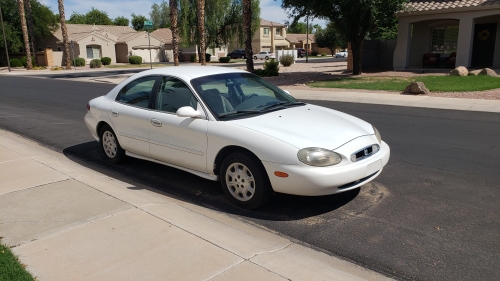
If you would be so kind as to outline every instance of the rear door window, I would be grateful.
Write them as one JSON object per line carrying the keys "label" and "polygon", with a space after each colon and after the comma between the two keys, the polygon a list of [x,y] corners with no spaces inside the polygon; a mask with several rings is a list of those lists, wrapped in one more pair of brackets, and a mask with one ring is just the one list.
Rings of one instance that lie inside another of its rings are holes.
{"label": "rear door window", "polygon": [[146,76],[133,81],[124,87],[122,89],[118,95],[116,101],[130,105],[143,108],[148,108],[151,97],[152,92],[156,81],[158,77],[156,76]]}

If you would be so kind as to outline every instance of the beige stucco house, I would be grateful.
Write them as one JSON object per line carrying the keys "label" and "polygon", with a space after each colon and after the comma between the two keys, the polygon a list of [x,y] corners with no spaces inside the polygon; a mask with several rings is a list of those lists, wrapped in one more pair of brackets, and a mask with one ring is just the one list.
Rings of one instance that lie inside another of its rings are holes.
{"label": "beige stucco house", "polygon": [[[277,50],[281,50],[286,49],[290,47],[290,43],[286,40],[287,34],[285,25],[275,22],[265,20],[261,18],[260,22],[260,26],[254,35],[252,39],[252,43],[253,53],[258,53],[264,51],[274,52]],[[235,49],[244,49],[244,46],[238,43],[234,42],[230,44],[229,49],[231,51]]]}
{"label": "beige stucco house", "polygon": [[457,66],[476,67],[491,66],[496,67],[500,66],[500,0],[436,0],[432,1],[410,0],[404,12],[397,13],[399,20],[399,26],[397,44],[394,54],[393,66],[395,70],[405,70],[412,67],[424,67],[424,55],[428,58],[429,54],[439,54],[435,67],[450,67]]}
{"label": "beige stucco house", "polygon": [[[87,63],[94,58],[110,57],[113,63],[127,63],[129,55],[138,55],[143,57],[143,62],[150,62],[149,49],[149,40],[151,41],[152,62],[165,61],[164,48],[164,42],[152,34],[148,40],[148,34],[144,31],[138,32],[131,28],[126,26],[98,25],[72,24],[67,24],[67,29],[70,42],[72,42],[72,48],[70,45],[70,54],[71,58],[85,58]],[[59,29],[50,36],[42,39],[38,42],[38,46],[51,46],[54,56],[54,62],[57,66],[62,64],[62,56],[63,44],[62,31]]]}

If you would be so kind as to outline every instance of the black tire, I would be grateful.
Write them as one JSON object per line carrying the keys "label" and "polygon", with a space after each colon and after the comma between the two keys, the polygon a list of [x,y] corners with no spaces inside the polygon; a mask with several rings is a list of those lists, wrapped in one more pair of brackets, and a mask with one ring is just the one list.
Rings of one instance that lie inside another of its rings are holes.
{"label": "black tire", "polygon": [[254,60],[258,59],[257,58],[257,56],[254,56]]}
{"label": "black tire", "polygon": [[118,164],[124,161],[125,157],[125,151],[121,147],[116,136],[116,135],[109,125],[104,125],[100,131],[100,138],[101,148],[108,161],[115,164]]}
{"label": "black tire", "polygon": [[[236,152],[227,156],[222,163],[220,174],[220,181],[224,192],[229,201],[233,204],[246,209],[254,209],[259,207],[266,203],[273,195],[273,190],[266,172],[262,164],[255,156],[244,153]],[[253,181],[247,179],[249,178],[253,179]],[[253,189],[253,193],[249,191]],[[243,197],[247,195],[247,199]],[[232,172],[233,176],[230,175]]]}
{"label": "black tire", "polygon": [[266,55],[265,60],[269,60],[269,57],[267,56]]}

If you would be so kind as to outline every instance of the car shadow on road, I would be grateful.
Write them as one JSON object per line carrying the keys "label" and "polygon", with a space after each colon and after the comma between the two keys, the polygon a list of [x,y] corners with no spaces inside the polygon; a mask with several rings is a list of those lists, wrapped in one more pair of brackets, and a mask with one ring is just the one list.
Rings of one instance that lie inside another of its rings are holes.
{"label": "car shadow on road", "polygon": [[101,151],[98,141],[92,141],[65,148],[63,152],[70,160],[95,171],[131,184],[129,188],[134,190],[145,189],[158,193],[158,196],[169,196],[187,202],[230,214],[261,220],[278,221],[289,221],[305,219],[334,211],[356,198],[359,193],[359,189],[354,190],[335,195],[311,197],[299,196],[276,193],[267,204],[255,210],[245,210],[228,203],[219,182],[210,181],[183,171],[163,165],[135,158],[127,157],[126,162],[120,165],[110,164]]}

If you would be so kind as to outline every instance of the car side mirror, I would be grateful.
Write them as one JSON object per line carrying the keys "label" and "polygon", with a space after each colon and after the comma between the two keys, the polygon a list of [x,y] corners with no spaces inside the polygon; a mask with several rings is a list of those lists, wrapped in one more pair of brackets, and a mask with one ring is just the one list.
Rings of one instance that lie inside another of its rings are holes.
{"label": "car side mirror", "polygon": [[199,118],[206,118],[206,117],[203,111],[200,112],[194,109],[193,107],[189,106],[185,106],[180,108],[179,108],[176,113],[177,116],[180,117]]}

